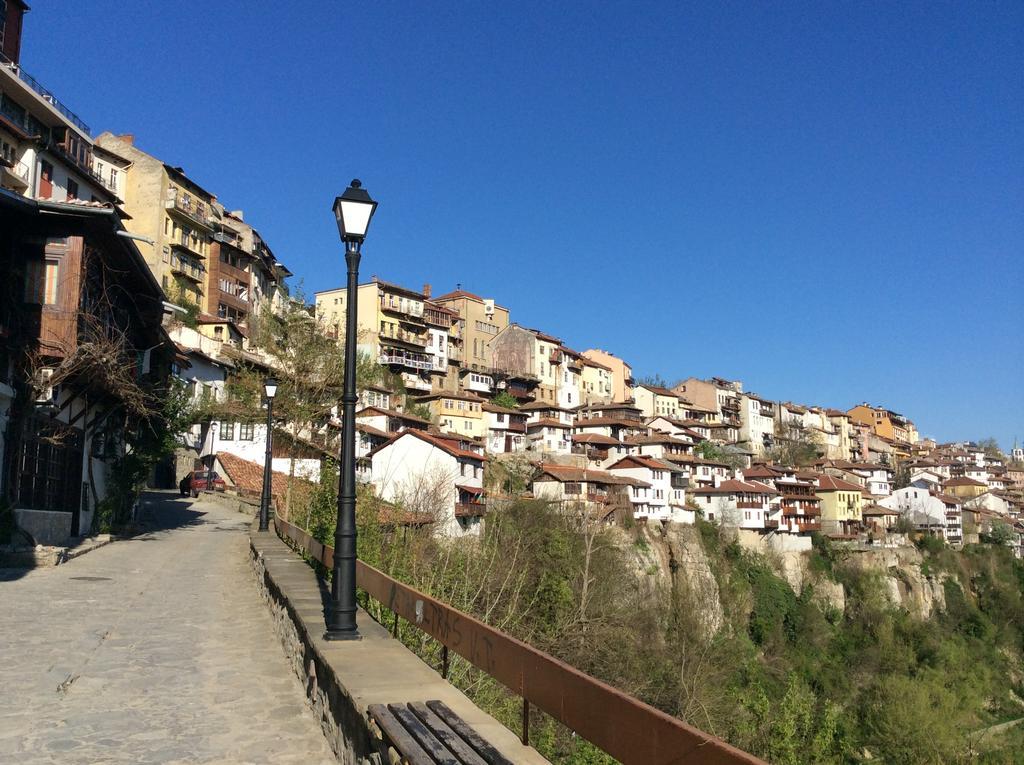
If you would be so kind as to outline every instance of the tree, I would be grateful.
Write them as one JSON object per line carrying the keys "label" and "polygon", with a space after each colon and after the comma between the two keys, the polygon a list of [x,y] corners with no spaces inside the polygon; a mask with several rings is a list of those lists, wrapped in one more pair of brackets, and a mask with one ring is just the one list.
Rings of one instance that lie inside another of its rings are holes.
{"label": "tree", "polygon": [[700,442],[695,446],[694,451],[695,455],[704,459],[724,464],[733,469],[744,467],[746,463],[746,459],[744,455],[728,445],[722,445],[706,440]]}
{"label": "tree", "polygon": [[997,440],[993,437],[988,437],[977,441],[978,448],[982,449],[986,456],[992,457],[998,459],[1005,459],[1005,455],[1002,451]]}
{"label": "tree", "polygon": [[[228,381],[227,401],[212,403],[206,412],[208,416],[260,421],[263,417],[263,384],[268,372],[279,382],[274,402],[274,416],[288,436],[289,473],[283,514],[287,517],[290,510],[296,459],[301,449],[315,447],[334,455],[338,449],[337,432],[327,427],[330,420],[338,414],[344,379],[344,347],[324,333],[300,294],[285,302],[279,312],[264,311],[254,319],[251,329],[252,341],[264,363],[258,363],[250,356],[238,354],[237,368]],[[391,382],[390,374],[364,352],[357,355],[357,388]]]}
{"label": "tree", "polygon": [[658,373],[653,373],[637,378],[637,384],[647,387],[655,387],[666,388],[670,387],[666,380]]}
{"label": "tree", "polygon": [[810,465],[821,456],[822,452],[820,442],[820,438],[816,432],[806,427],[800,422],[791,421],[784,425],[776,435],[775,444],[768,451],[766,456],[773,462],[784,466],[805,467]]}
{"label": "tree", "polygon": [[506,390],[502,390],[491,400],[493,405],[511,409],[519,409],[519,401]]}

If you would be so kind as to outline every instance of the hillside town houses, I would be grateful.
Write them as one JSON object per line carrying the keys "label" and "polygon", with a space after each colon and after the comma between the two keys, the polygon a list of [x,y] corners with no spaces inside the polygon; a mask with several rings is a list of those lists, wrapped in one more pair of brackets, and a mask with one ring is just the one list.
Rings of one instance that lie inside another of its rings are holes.
{"label": "hillside town houses", "polygon": [[[908,534],[928,534],[953,545],[970,543],[1005,525],[1018,555],[1024,548],[1024,450],[1015,449],[1010,458],[970,442],[941,444],[922,438],[910,418],[883,405],[862,403],[843,409],[812,402],[776,401],[748,389],[738,380],[689,376],[673,384],[636,377],[629,359],[599,347],[576,351],[554,328],[520,325],[498,296],[484,296],[462,286],[437,295],[429,283],[409,287],[373,276],[358,286],[358,350],[386,374],[361,390],[355,418],[357,474],[361,484],[421,526],[427,516],[437,535],[477,536],[512,491],[551,502],[599,523],[716,524],[780,549],[809,549],[815,533],[853,544],[895,545]],[[145,137],[105,131],[94,138],[89,126],[23,70],[19,62],[22,2],[7,2],[9,29],[0,58],[0,266],[14,278],[3,280],[0,315],[0,490],[33,540],[56,540],[87,533],[107,489],[111,467],[130,447],[123,432],[138,402],[82,365],[95,325],[118,330],[119,353],[134,360],[131,390],[156,391],[175,378],[193,403],[224,403],[242,369],[277,374],[283,364],[260,345],[259,320],[298,308],[329,340],[342,342],[349,300],[346,288],[319,290],[307,306],[289,294],[290,272],[242,210],[230,207],[177,157],[157,157],[147,151]],[[195,469],[215,469],[229,486],[250,490],[263,465],[267,424],[223,414],[198,420],[182,435],[177,460],[156,470],[150,483],[170,488]],[[341,422],[336,407],[302,429],[275,422],[272,470],[314,483],[336,456]],[[801,453],[800,464],[786,464],[785,454]]]}

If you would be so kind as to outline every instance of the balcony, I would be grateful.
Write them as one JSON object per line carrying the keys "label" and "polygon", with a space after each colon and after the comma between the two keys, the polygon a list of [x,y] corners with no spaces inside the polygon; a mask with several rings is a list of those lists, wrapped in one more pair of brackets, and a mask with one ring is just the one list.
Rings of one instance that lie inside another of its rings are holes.
{"label": "balcony", "polygon": [[181,241],[172,241],[170,244],[172,251],[179,251],[189,257],[201,259],[205,259],[206,256],[200,251],[196,249],[189,243]]}
{"label": "balcony", "polygon": [[553,348],[549,355],[549,362],[556,365],[561,364],[563,359],[563,355],[561,351]]}
{"label": "balcony", "polygon": [[430,341],[429,336],[416,333],[401,329],[389,329],[380,331],[379,335],[382,340],[391,340],[403,342],[419,346],[426,348]]}
{"label": "balcony", "polygon": [[212,230],[213,221],[209,214],[209,207],[204,203],[197,200],[191,195],[178,191],[169,199],[165,203],[165,209],[173,210],[185,216],[190,220],[200,225]]}
{"label": "balcony", "polygon": [[179,259],[175,260],[172,259],[171,268],[171,272],[193,281],[198,285],[202,284],[205,272],[205,269],[200,265]]}
{"label": "balcony", "polygon": [[486,509],[486,505],[482,503],[456,503],[455,508],[455,513],[456,517],[475,517],[484,516]]}
{"label": "balcony", "polygon": [[448,350],[448,356],[449,360],[457,362],[461,360],[462,356],[461,349],[453,345],[449,345]]}
{"label": "balcony", "polygon": [[412,369],[426,371],[431,371],[433,364],[431,358],[424,355],[410,354],[393,350],[386,350],[380,354],[379,359],[380,364],[406,367]]}
{"label": "balcony", "polygon": [[768,529],[779,529],[779,520],[764,520],[764,527]]}
{"label": "balcony", "polygon": [[10,188],[20,192],[28,189],[30,172],[27,164],[23,162],[15,162],[11,160],[0,159],[0,185],[6,188]]}
{"label": "balcony", "polygon": [[475,374],[470,374],[466,379],[465,388],[474,392],[489,393],[493,390],[493,379],[487,376]]}
{"label": "balcony", "polygon": [[405,388],[409,390],[415,390],[428,393],[432,391],[432,386],[429,380],[425,380],[417,375],[404,372],[401,376]]}
{"label": "balcony", "polygon": [[72,124],[74,125],[87,136],[91,135],[91,128],[59,100],[54,94],[44,87],[19,65],[12,62],[4,55],[0,53],[0,62],[13,71],[18,77],[24,83]]}
{"label": "balcony", "polygon": [[382,294],[379,299],[381,310],[401,314],[418,319],[423,317],[424,313],[424,309],[423,304],[411,300],[399,299],[392,295]]}
{"label": "balcony", "polygon": [[797,524],[798,531],[801,533],[817,532],[821,531],[821,521],[798,521]]}

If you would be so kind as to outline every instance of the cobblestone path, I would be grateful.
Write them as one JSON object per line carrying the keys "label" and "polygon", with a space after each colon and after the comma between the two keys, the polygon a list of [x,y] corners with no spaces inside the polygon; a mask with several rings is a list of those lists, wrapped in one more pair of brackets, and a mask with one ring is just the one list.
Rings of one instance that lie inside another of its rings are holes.
{"label": "cobblestone path", "polygon": [[291,671],[248,567],[247,517],[210,502],[181,499],[170,493],[152,493],[142,516],[150,530],[135,539],[115,542],[54,568],[0,572],[0,763],[332,763],[336,762],[305,700],[301,683]]}

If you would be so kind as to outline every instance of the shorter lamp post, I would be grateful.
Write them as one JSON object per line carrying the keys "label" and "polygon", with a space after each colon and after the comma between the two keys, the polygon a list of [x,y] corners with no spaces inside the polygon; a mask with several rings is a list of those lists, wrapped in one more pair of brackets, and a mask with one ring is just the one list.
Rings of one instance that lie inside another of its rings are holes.
{"label": "shorter lamp post", "polygon": [[346,311],[341,462],[331,594],[326,613],[326,631],[324,637],[328,640],[351,640],[360,638],[356,622],[356,542],[357,536],[355,518],[356,493],[355,476],[355,433],[357,313],[358,274],[361,247],[377,204],[361,186],[360,180],[353,180],[343,194],[336,198],[333,208],[345,250],[347,270]]}
{"label": "shorter lamp post", "polygon": [[261,498],[259,532],[267,532],[269,528],[269,510],[272,480],[272,405],[278,387],[275,379],[267,377],[264,383],[264,393],[267,404],[266,443],[263,482]]}

